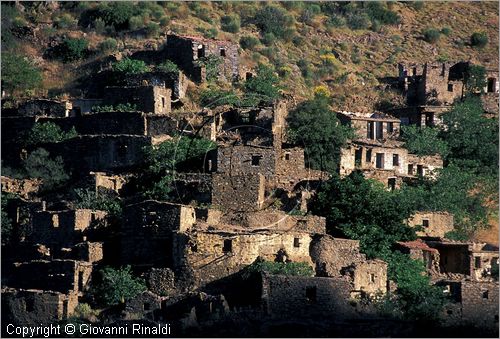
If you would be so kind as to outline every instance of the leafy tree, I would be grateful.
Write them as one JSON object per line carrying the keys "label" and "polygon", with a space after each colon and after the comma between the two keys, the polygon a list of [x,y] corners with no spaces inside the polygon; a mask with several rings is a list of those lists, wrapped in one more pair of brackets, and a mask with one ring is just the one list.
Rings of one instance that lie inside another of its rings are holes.
{"label": "leafy tree", "polygon": [[255,98],[255,103],[264,103],[271,104],[275,100],[279,98],[281,88],[279,83],[279,79],[272,68],[259,63],[256,76],[246,80],[244,87],[245,93],[248,98]]}
{"label": "leafy tree", "polygon": [[360,240],[360,249],[370,257],[380,257],[390,252],[390,248],[394,242],[410,240],[415,238],[414,230],[405,224],[405,220],[411,216],[414,210],[412,205],[399,200],[396,194],[387,190],[379,183],[372,180],[366,180],[361,173],[356,171],[344,178],[333,177],[319,187],[317,195],[311,206],[314,214],[325,216],[327,220],[327,231],[334,235],[339,233],[352,239]]}
{"label": "leafy tree", "polygon": [[470,42],[473,47],[482,48],[483,48],[487,45],[488,41],[488,37],[486,33],[484,32],[475,32],[471,35]]}
{"label": "leafy tree", "polygon": [[241,25],[240,18],[238,15],[227,15],[222,17],[221,18],[221,29],[224,31],[232,33],[238,33]]}
{"label": "leafy tree", "polygon": [[56,56],[60,58],[65,62],[69,62],[79,60],[85,58],[88,52],[88,41],[83,38],[79,39],[67,38],[61,42],[56,48],[54,52]]}
{"label": "leafy tree", "polygon": [[24,162],[24,168],[28,178],[37,178],[42,179],[44,188],[49,189],[55,188],[70,178],[64,169],[64,163],[62,157],[56,157],[53,161],[49,156],[49,152],[42,148],[38,148],[30,154]]}
{"label": "leafy tree", "polygon": [[108,25],[113,26],[117,30],[122,30],[128,28],[129,19],[135,15],[139,14],[140,9],[132,2],[122,2],[120,1],[118,2],[101,3],[98,10],[98,16]]}
{"label": "leafy tree", "polygon": [[401,126],[401,134],[402,138],[405,142],[405,146],[409,152],[420,156],[440,154],[444,158],[448,153],[448,147],[446,142],[439,138],[439,129],[430,127],[424,128],[412,125],[407,126]]}
{"label": "leafy tree", "polygon": [[428,28],[423,32],[424,38],[424,40],[430,43],[436,43],[439,39],[441,34],[439,30],[432,28]]}
{"label": "leafy tree", "polygon": [[481,102],[479,98],[470,96],[463,101],[454,104],[452,109],[442,115],[443,123],[444,127],[441,136],[449,145],[450,153],[448,160],[455,163],[463,168],[469,168],[480,173],[497,175],[498,171],[498,119],[489,119],[483,116],[483,110]]}
{"label": "leafy tree", "polygon": [[178,66],[173,62],[169,60],[164,61],[164,62],[157,66],[158,70],[168,73],[173,72],[178,72],[179,70]]}
{"label": "leafy tree", "polygon": [[257,27],[261,30],[263,34],[270,33],[274,34],[277,38],[285,39],[293,34],[293,29],[294,20],[292,16],[288,14],[285,10],[279,7],[271,5],[266,5],[257,12],[255,16],[255,23]]}
{"label": "leafy tree", "polygon": [[222,58],[218,56],[214,55],[210,55],[205,57],[204,57],[197,60],[197,62],[200,66],[204,66],[206,69],[206,78],[208,82],[214,81],[218,79],[220,70],[220,66],[223,62]]}
{"label": "leafy tree", "polygon": [[487,83],[486,80],[486,70],[483,66],[477,65],[469,65],[466,70],[464,76],[464,81],[465,91],[469,93],[482,92]]}
{"label": "leafy tree", "polygon": [[76,197],[76,208],[86,209],[99,210],[107,211],[109,215],[113,216],[117,216],[121,215],[122,211],[122,207],[119,199],[115,197],[111,197],[105,194],[97,194],[95,190],[87,189],[76,189],[74,190]]}
{"label": "leafy tree", "polygon": [[412,320],[422,321],[426,322],[438,320],[443,307],[446,300],[440,288],[435,286],[430,285],[430,279],[425,273],[425,269],[423,262],[411,259],[409,256],[396,251],[388,255],[384,258],[388,263],[388,278],[397,283],[397,298],[393,300],[394,307],[401,310],[405,318]]}
{"label": "leafy tree", "polygon": [[303,102],[290,112],[287,119],[288,123],[288,137],[290,141],[296,144],[300,144],[305,147],[306,163],[308,167],[316,169],[327,170],[332,172],[336,170],[340,157],[340,148],[345,145],[347,139],[353,137],[353,133],[350,128],[340,124],[334,112],[330,109],[327,96],[318,93],[313,99]]}
{"label": "leafy tree", "polygon": [[135,297],[140,293],[146,290],[145,282],[142,279],[134,277],[131,271],[131,266],[125,266],[125,267],[117,269],[110,267],[105,267],[99,271],[101,279],[97,286],[94,287],[94,294],[100,301],[109,306],[123,303],[128,299]]}
{"label": "leafy tree", "polygon": [[244,275],[249,275],[253,273],[266,273],[278,275],[301,276],[314,276],[314,271],[311,266],[304,262],[277,262],[267,261],[259,257],[250,265],[245,268]]}
{"label": "leafy tree", "polygon": [[144,61],[140,60],[131,59],[127,57],[113,64],[112,68],[114,72],[124,75],[133,74],[139,74],[144,73],[149,71],[149,67],[145,63]]}
{"label": "leafy tree", "polygon": [[30,90],[40,86],[42,79],[42,75],[39,69],[34,66],[26,57],[11,53],[2,53],[1,72],[1,79],[2,89],[9,92]]}
{"label": "leafy tree", "polygon": [[398,14],[388,9],[387,6],[380,2],[372,1],[374,2],[368,2],[363,4],[367,13],[370,18],[372,22],[376,21],[382,24],[387,24],[391,25],[398,24],[401,20]]}
{"label": "leafy tree", "polygon": [[149,22],[146,26],[146,32],[148,37],[156,37],[159,35],[160,31],[160,26],[158,23],[154,22]]}
{"label": "leafy tree", "polygon": [[113,38],[107,38],[99,44],[99,50],[103,53],[107,53],[112,52],[116,50],[118,45],[117,40]]}
{"label": "leafy tree", "polygon": [[36,122],[27,137],[26,141],[27,145],[34,145],[42,143],[47,143],[60,142],[77,136],[77,133],[74,127],[68,132],[62,131],[60,127],[54,123],[50,122],[40,123],[41,122]]}
{"label": "leafy tree", "polygon": [[240,105],[241,101],[237,93],[232,90],[224,90],[217,88],[208,88],[200,93],[200,104],[204,107],[214,108],[219,106],[228,105],[232,105],[236,106]]}

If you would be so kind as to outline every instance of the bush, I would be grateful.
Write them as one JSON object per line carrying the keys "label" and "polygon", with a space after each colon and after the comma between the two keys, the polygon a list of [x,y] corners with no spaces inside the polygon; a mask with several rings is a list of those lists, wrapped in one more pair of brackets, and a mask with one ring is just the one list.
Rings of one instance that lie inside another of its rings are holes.
{"label": "bush", "polygon": [[371,21],[376,21],[381,24],[385,24],[392,25],[400,23],[400,18],[398,14],[390,10],[384,5],[381,2],[371,1],[364,3],[366,11]]}
{"label": "bush", "polygon": [[62,59],[65,62],[69,62],[78,60],[82,59],[86,57],[88,52],[88,41],[83,38],[79,39],[67,38],[57,46],[55,50],[55,56]]}
{"label": "bush", "polygon": [[240,21],[240,17],[237,15],[226,15],[221,18],[221,29],[226,32],[235,33],[239,32],[241,22]]}
{"label": "bush", "polygon": [[289,15],[286,11],[279,7],[270,5],[266,5],[257,12],[255,16],[255,23],[257,27],[261,30],[263,34],[270,33],[274,34],[277,38],[284,39],[291,33],[289,29],[294,23],[293,17]]}
{"label": "bush", "polygon": [[413,125],[401,126],[401,134],[402,138],[405,142],[405,148],[407,148],[409,152],[420,156],[440,154],[444,158],[448,153],[448,144],[438,136],[440,132],[437,128],[425,127],[420,127]]}
{"label": "bush", "polygon": [[65,29],[75,27],[77,22],[69,13],[64,13],[64,14],[57,18],[55,21],[56,26],[61,29]]}
{"label": "bush", "polygon": [[144,61],[140,60],[131,59],[127,57],[117,62],[112,65],[112,68],[114,72],[124,74],[124,75],[131,74],[139,74],[144,73],[149,71],[149,67],[146,65]]}
{"label": "bush", "polygon": [[134,277],[131,271],[130,265],[122,268],[116,269],[110,267],[106,267],[100,270],[100,281],[93,289],[93,293],[99,301],[108,306],[124,303],[128,299],[135,297],[140,293],[146,290],[145,282],[142,279]]}
{"label": "bush", "polygon": [[28,178],[38,178],[42,180],[44,189],[52,189],[69,179],[68,175],[64,169],[64,163],[62,157],[58,157],[53,160],[49,157],[49,152],[42,148],[38,148],[30,154],[24,162],[24,168]]}
{"label": "bush", "polygon": [[68,132],[62,131],[60,127],[52,122],[48,122],[44,123],[36,122],[29,133],[26,141],[27,145],[34,145],[42,143],[60,142],[77,136],[77,133],[74,127]]}
{"label": "bush", "polygon": [[276,38],[274,34],[270,33],[267,33],[263,35],[262,39],[262,43],[267,46],[270,46],[275,42]]}
{"label": "bush", "polygon": [[93,25],[95,29],[96,33],[101,34],[102,34],[105,32],[106,24],[103,19],[98,18],[94,20]]}
{"label": "bush", "polygon": [[339,15],[333,14],[327,19],[326,23],[327,27],[333,27],[337,28],[342,27],[346,25],[346,21],[345,18]]}
{"label": "bush", "polygon": [[168,73],[173,72],[178,72],[179,70],[178,66],[173,62],[169,60],[166,60],[166,61],[157,66],[157,69],[164,72]]}
{"label": "bush", "polygon": [[148,37],[157,37],[159,34],[160,30],[160,26],[158,23],[154,22],[149,22],[146,27],[146,32]]}
{"label": "bush", "polygon": [[246,81],[244,86],[245,90],[245,94],[249,97],[255,98],[257,102],[270,104],[280,96],[280,92],[281,88],[279,79],[272,68],[259,63],[257,70],[257,75],[247,80]]}
{"label": "bush", "polygon": [[130,2],[124,2],[121,1],[117,2],[100,3],[98,10],[98,17],[102,19],[107,25],[113,26],[117,30],[128,29],[129,19],[135,15],[139,14],[138,8],[134,3]]}
{"label": "bush", "polygon": [[436,29],[432,28],[428,28],[423,32],[424,40],[429,43],[435,43],[439,40],[440,36],[440,31],[439,31]]}
{"label": "bush", "polygon": [[161,17],[159,22],[161,27],[167,27],[170,22],[170,17],[166,16],[162,16],[164,17]]}
{"label": "bush", "polygon": [[33,89],[39,86],[42,81],[42,75],[40,70],[36,67],[26,58],[20,55],[9,53],[2,53],[1,72],[2,79],[1,77],[2,89],[3,89],[9,92],[20,91],[25,91]]}
{"label": "bush", "polygon": [[365,29],[369,28],[371,24],[370,19],[367,13],[358,11],[353,13],[349,13],[347,17],[347,25],[352,29],[356,30]]}
{"label": "bush", "polygon": [[247,49],[252,50],[260,43],[258,39],[256,37],[252,36],[245,36],[241,37],[239,42],[241,47],[242,48],[246,50]]}
{"label": "bush", "polygon": [[116,39],[112,38],[107,38],[99,44],[98,48],[103,54],[106,53],[114,52],[117,48],[117,46],[118,44]]}
{"label": "bush", "polygon": [[87,189],[76,189],[74,190],[76,197],[76,207],[83,209],[100,210],[107,211],[110,216],[117,216],[121,215],[122,209],[120,201],[116,198],[101,194],[98,195],[95,190]]}
{"label": "bush", "polygon": [[444,27],[441,29],[441,33],[447,36],[449,36],[450,35],[452,31],[450,27]]}
{"label": "bush", "polygon": [[471,35],[470,42],[473,47],[482,48],[484,48],[488,42],[488,38],[486,33],[484,32],[476,32]]}

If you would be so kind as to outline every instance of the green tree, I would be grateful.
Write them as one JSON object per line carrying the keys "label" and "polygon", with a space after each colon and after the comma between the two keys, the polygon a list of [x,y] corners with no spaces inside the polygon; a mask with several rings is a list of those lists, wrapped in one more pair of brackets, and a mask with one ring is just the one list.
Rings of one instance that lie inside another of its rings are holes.
{"label": "green tree", "polygon": [[428,42],[433,44],[437,42],[439,40],[441,32],[438,30],[434,28],[429,28],[425,30],[424,30],[423,34],[424,36],[424,40]]}
{"label": "green tree", "polygon": [[360,249],[370,257],[382,257],[388,253],[394,242],[410,240],[415,238],[414,230],[405,224],[405,220],[413,214],[414,210],[412,205],[399,200],[397,194],[386,190],[381,183],[365,179],[362,173],[357,171],[344,178],[333,177],[319,187],[316,198],[311,204],[313,213],[327,218],[327,230],[331,235],[341,234],[349,238],[360,240]]}
{"label": "green tree", "polygon": [[67,38],[61,42],[57,47],[55,51],[56,56],[60,58],[65,62],[70,62],[82,59],[86,57],[88,52],[88,41],[83,38],[79,39]]}
{"label": "green tree", "polygon": [[24,168],[28,178],[37,178],[42,179],[44,189],[50,189],[55,188],[70,178],[64,169],[64,163],[62,157],[56,157],[53,161],[49,156],[49,152],[42,148],[38,148],[30,154],[24,162]]}
{"label": "green tree", "polygon": [[140,60],[131,59],[127,57],[113,64],[112,68],[114,72],[124,75],[133,74],[139,74],[144,73],[149,71],[149,67],[145,63],[144,61]]}
{"label": "green tree", "polygon": [[12,93],[16,91],[24,91],[34,89],[41,85],[42,79],[42,75],[39,69],[32,64],[26,57],[12,53],[2,52],[1,73],[1,79],[2,89]]}
{"label": "green tree", "polygon": [[78,135],[74,127],[70,131],[66,132],[62,131],[60,127],[54,123],[50,122],[40,123],[41,122],[36,122],[27,137],[26,144],[29,145],[34,145],[42,143],[49,143],[60,142],[72,138],[76,137]]}
{"label": "green tree", "polygon": [[124,2],[118,1],[116,2],[100,3],[98,11],[98,16],[108,25],[113,26],[117,30],[122,30],[128,28],[128,23],[129,19],[135,15],[139,14],[140,10],[134,3],[130,2]]}
{"label": "green tree", "polygon": [[119,216],[122,212],[122,208],[120,200],[116,197],[112,197],[108,195],[104,194],[97,194],[95,190],[87,189],[75,189],[76,200],[75,202],[77,208],[85,209],[100,210],[107,211],[109,215],[114,216]]}
{"label": "green tree", "polygon": [[455,163],[461,167],[470,169],[481,173],[498,175],[498,119],[490,119],[483,116],[484,111],[479,97],[468,96],[464,101],[455,103],[451,109],[442,115],[443,125],[443,129],[441,136],[448,145],[450,150],[450,154],[448,160]]}
{"label": "green tree", "polygon": [[291,142],[301,145],[305,148],[306,161],[307,167],[334,172],[337,168],[340,157],[340,148],[345,145],[348,139],[354,136],[352,129],[348,127],[341,125],[334,112],[329,107],[328,96],[317,94],[314,99],[303,102],[290,112],[287,119],[288,123],[288,137]]}
{"label": "green tree", "polygon": [[261,30],[263,34],[270,33],[274,34],[277,37],[283,39],[291,38],[294,31],[292,27],[294,24],[294,20],[292,16],[288,14],[285,10],[279,7],[272,5],[267,5],[256,12],[255,17],[255,23],[257,27]]}
{"label": "green tree", "polygon": [[179,70],[178,66],[173,62],[169,60],[167,60],[157,66],[157,69],[163,72],[169,73],[172,72],[178,72]]}
{"label": "green tree", "polygon": [[465,91],[468,93],[483,92],[486,85],[487,84],[486,79],[486,70],[483,66],[477,65],[468,65],[464,75],[464,81]]}
{"label": "green tree", "polygon": [[271,67],[259,64],[257,71],[257,75],[245,81],[244,88],[246,99],[250,101],[250,102],[270,104],[280,97],[280,92],[281,88],[279,78]]}
{"label": "green tree", "polygon": [[240,17],[237,15],[227,15],[222,17],[221,18],[221,29],[224,31],[232,33],[238,33],[239,31],[241,22],[240,21]]}
{"label": "green tree", "polygon": [[448,153],[448,147],[446,142],[439,137],[440,129],[428,127],[424,128],[412,125],[408,126],[401,126],[401,134],[402,138],[405,142],[405,146],[409,152],[420,156],[440,154],[444,158]]}
{"label": "green tree", "polygon": [[110,306],[122,303],[126,300],[134,297],[146,290],[145,282],[142,279],[134,277],[131,271],[131,266],[126,266],[126,267],[115,269],[111,267],[105,267],[99,271],[101,279],[97,286],[94,286],[93,292],[97,299],[106,305]]}

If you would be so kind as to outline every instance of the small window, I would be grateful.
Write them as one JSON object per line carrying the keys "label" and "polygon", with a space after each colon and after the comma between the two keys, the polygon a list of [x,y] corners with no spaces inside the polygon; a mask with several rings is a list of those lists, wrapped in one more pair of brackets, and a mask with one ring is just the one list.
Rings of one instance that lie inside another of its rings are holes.
{"label": "small window", "polygon": [[375,274],[371,273],[370,274],[370,283],[375,283]]}
{"label": "small window", "polygon": [[494,321],[498,323],[499,319],[499,316],[497,315],[494,316]]}
{"label": "small window", "polygon": [[429,226],[429,220],[427,219],[423,219],[422,222],[422,226],[426,228],[430,227]]}
{"label": "small window", "polygon": [[448,315],[452,315],[453,313],[453,311],[449,309],[448,308],[447,313]]}
{"label": "small window", "polygon": [[203,58],[205,55],[205,50],[204,45],[198,45],[197,56],[199,58]]}
{"label": "small window", "polygon": [[374,133],[375,135],[375,130],[374,126],[375,126],[373,121],[371,121],[367,123],[367,138],[369,139],[373,139],[375,138]]}
{"label": "small window", "polygon": [[376,153],[376,168],[381,169],[385,168],[384,167],[384,154],[382,153]]}
{"label": "small window", "polygon": [[252,79],[253,75],[251,72],[246,72],[245,77],[246,80],[248,80]]}
{"label": "small window", "polygon": [[366,151],[366,162],[371,162],[372,154],[372,150],[370,149]]}
{"label": "small window", "polygon": [[417,175],[419,176],[423,176],[424,174],[423,169],[423,165],[417,165]]}
{"label": "small window", "polygon": [[261,155],[253,155],[251,161],[252,166],[260,166],[260,161],[262,157]]}
{"label": "small window", "polygon": [[145,311],[149,311],[151,308],[151,304],[149,303],[144,303],[143,306],[143,310]]}
{"label": "small window", "polygon": [[417,69],[418,68],[414,67],[412,69],[412,75],[415,76],[417,75]]}
{"label": "small window", "polygon": [[391,190],[395,190],[396,188],[396,178],[388,178],[388,188]]}
{"label": "small window", "polygon": [[290,160],[290,154],[288,151],[287,154],[286,152],[284,156],[285,160],[288,160],[286,161]]}
{"label": "small window", "polygon": [[165,100],[165,98],[163,97],[161,97],[162,103],[162,107],[164,108],[166,103]]}
{"label": "small window", "polygon": [[307,287],[306,290],[306,297],[308,301],[312,302],[316,302],[317,298],[317,288],[315,287]]}
{"label": "small window", "polygon": [[198,244],[194,243],[190,245],[191,252],[197,252],[198,250],[197,245]]}
{"label": "small window", "polygon": [[488,290],[484,290],[483,292],[482,290],[482,298],[484,299],[488,299],[489,297],[489,292]]}
{"label": "small window", "polygon": [[393,154],[393,166],[398,167],[399,165],[399,155],[397,154]]}
{"label": "small window", "polygon": [[495,92],[497,91],[496,86],[496,79],[494,78],[488,78],[487,83],[487,92],[492,93],[490,92]]}
{"label": "small window", "polygon": [[449,264],[448,263],[448,258],[446,255],[443,260],[445,265]]}
{"label": "small window", "polygon": [[375,130],[376,135],[376,139],[379,140],[383,139],[384,137],[383,126],[383,122],[376,122],[376,132]]}
{"label": "small window", "polygon": [[32,298],[28,298],[26,299],[25,300],[25,308],[26,312],[33,312],[35,307],[34,306],[34,300]]}
{"label": "small window", "polygon": [[413,169],[414,171],[413,164],[408,164],[408,173],[409,175],[413,175]]}
{"label": "small window", "polygon": [[388,133],[392,133],[394,130],[394,126],[393,122],[388,122],[387,125],[387,131]]}
{"label": "small window", "polygon": [[54,228],[58,228],[59,226],[59,219],[57,214],[53,214],[55,215],[52,215],[52,225]]}
{"label": "small window", "polygon": [[295,248],[299,248],[300,246],[300,238],[294,238],[294,246]]}
{"label": "small window", "polygon": [[480,267],[481,269],[481,257],[476,257],[474,258],[475,260],[475,268],[479,269]]}
{"label": "small window", "polygon": [[453,84],[448,84],[448,90],[449,92],[453,92]]}
{"label": "small window", "polygon": [[230,239],[225,239],[223,243],[223,252],[232,252],[232,240]]}
{"label": "small window", "polygon": [[355,152],[355,166],[357,167],[361,166],[362,162],[362,149],[356,149]]}
{"label": "small window", "polygon": [[226,50],[223,48],[221,48],[220,51],[220,56],[222,57],[226,57]]}

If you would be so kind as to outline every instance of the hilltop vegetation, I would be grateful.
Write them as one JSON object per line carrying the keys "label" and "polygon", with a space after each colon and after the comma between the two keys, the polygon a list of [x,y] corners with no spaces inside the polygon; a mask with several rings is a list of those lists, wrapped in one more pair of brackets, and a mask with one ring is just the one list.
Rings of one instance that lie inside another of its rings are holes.
{"label": "hilltop vegetation", "polygon": [[326,85],[334,95],[333,107],[359,111],[371,110],[376,104],[396,96],[385,90],[382,78],[395,75],[397,62],[402,61],[420,62],[470,59],[475,63],[496,65],[498,58],[498,5],[493,2],[449,2],[443,3],[401,2],[368,2],[364,3],[334,2],[183,2],[123,2],[100,3],[96,2],[24,3],[2,2],[2,53],[3,57],[31,60],[30,68],[38,69],[44,78],[41,82],[35,71],[20,91],[52,96],[78,93],[77,86],[82,77],[92,72],[93,63],[111,53],[132,51],[161,46],[167,32],[230,40],[240,44],[243,67],[253,68],[262,63],[273,67],[283,82],[284,91],[302,99],[313,97],[312,88],[319,85]]}

